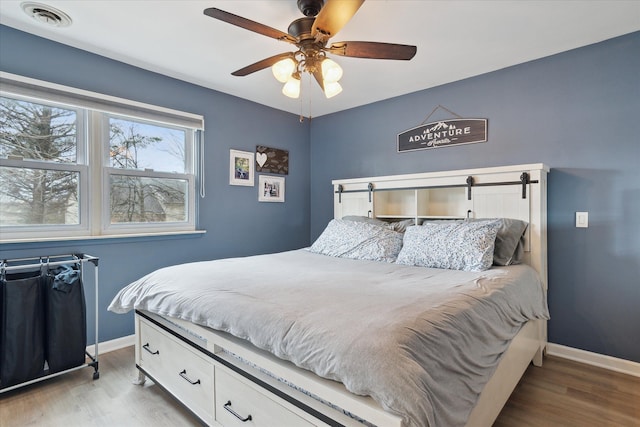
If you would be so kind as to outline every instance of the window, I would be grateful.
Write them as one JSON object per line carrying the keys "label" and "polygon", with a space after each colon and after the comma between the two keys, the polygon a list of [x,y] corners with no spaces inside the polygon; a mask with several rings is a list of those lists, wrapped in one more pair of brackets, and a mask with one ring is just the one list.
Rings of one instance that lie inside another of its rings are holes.
{"label": "window", "polygon": [[194,186],[192,177],[189,173],[192,167],[189,161],[192,143],[192,134],[184,129],[149,123],[111,115],[108,119],[108,138],[109,144],[108,166],[105,170],[108,187],[104,194],[108,194],[109,216],[109,225],[124,224],[183,223],[189,221],[189,189]]}
{"label": "window", "polygon": [[75,109],[65,108],[51,104],[31,102],[2,96],[0,100],[0,157],[7,160],[0,167],[0,225],[4,227],[21,226],[65,225],[80,225],[79,190],[81,173],[86,173],[86,169],[82,164],[82,112]]}
{"label": "window", "polygon": [[1,73],[2,90],[0,94],[0,228],[2,240],[29,239],[187,231],[195,231],[195,164],[197,131],[203,128],[201,117],[150,106],[48,84],[37,87],[30,78],[11,79]]}

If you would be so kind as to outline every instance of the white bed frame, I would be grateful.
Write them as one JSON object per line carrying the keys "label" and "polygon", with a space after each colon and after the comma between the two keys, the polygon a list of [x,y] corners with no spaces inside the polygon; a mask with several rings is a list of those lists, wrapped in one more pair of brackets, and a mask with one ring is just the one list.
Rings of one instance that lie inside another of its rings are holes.
{"label": "white bed frame", "polygon": [[[323,379],[306,370],[297,367],[230,335],[177,319],[162,317],[146,312],[136,312],[136,364],[140,372],[140,384],[147,375],[175,396],[205,423],[218,426],[245,425],[240,419],[243,413],[254,413],[251,425],[266,426],[289,418],[297,426],[360,426],[364,425],[344,414],[341,409],[380,427],[401,427],[401,418],[384,411],[373,399],[349,393],[339,382]],[[413,218],[419,222],[427,218],[502,217],[521,219],[530,223],[526,233],[524,261],[538,271],[546,290],[547,282],[546,205],[546,181],[548,169],[543,163],[512,166],[343,180],[333,181],[335,196],[334,210],[336,219],[348,215],[367,215],[385,219]],[[541,366],[547,340],[546,321],[538,320],[527,323],[513,340],[493,376],[484,388],[468,421],[467,426],[489,426],[493,423],[529,364]],[[179,365],[193,353],[203,365],[202,383],[198,379],[198,394],[182,387],[164,374],[172,363]],[[166,360],[161,363],[155,361],[159,356],[149,350],[149,338],[160,340]],[[275,378],[281,378],[316,397],[311,397]],[[235,384],[239,387],[233,396]]]}

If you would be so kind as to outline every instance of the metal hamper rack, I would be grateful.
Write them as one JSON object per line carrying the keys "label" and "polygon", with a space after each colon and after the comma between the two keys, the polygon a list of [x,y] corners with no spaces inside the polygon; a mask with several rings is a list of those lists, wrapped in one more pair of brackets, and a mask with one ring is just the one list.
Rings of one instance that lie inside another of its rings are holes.
{"label": "metal hamper rack", "polygon": [[[64,265],[75,264],[79,266],[81,287],[84,287],[84,275],[85,271],[84,266],[87,263],[91,263],[94,267],[95,305],[95,328],[94,355],[90,354],[85,348],[85,363],[71,368],[52,373],[47,373],[43,366],[44,374],[35,378],[16,384],[4,387],[0,383],[0,394],[28,385],[90,366],[94,368],[93,379],[95,380],[99,378],[98,361],[98,340],[99,318],[98,313],[99,309],[98,302],[99,291],[98,276],[98,264],[99,258],[85,254],[68,254],[51,256],[0,260],[0,275],[3,279],[6,274],[11,272],[30,271]],[[87,356],[91,361],[86,362]]]}

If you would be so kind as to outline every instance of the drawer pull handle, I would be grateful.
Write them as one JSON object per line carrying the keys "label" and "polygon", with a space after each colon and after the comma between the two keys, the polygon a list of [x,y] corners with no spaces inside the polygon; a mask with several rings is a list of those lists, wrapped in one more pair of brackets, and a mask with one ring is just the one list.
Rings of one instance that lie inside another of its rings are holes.
{"label": "drawer pull handle", "polygon": [[180,376],[191,384],[194,385],[199,384],[201,383],[199,379],[195,381],[195,382],[188,378],[186,374],[186,369],[179,373]]}
{"label": "drawer pull handle", "polygon": [[252,420],[252,416],[250,415],[244,418],[236,412],[231,408],[231,401],[227,401],[227,402],[228,403],[224,404],[224,409],[231,413],[233,415],[241,421],[244,422]]}
{"label": "drawer pull handle", "polygon": [[150,344],[148,343],[146,343],[143,347],[146,351],[153,355],[159,355],[159,350],[157,350],[154,352],[150,350]]}

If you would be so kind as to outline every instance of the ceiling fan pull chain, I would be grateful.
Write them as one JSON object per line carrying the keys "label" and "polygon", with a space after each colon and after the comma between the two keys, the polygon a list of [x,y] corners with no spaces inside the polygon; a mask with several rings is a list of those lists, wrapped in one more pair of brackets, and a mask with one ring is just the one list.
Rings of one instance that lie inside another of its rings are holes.
{"label": "ceiling fan pull chain", "polygon": [[[311,111],[312,106],[311,85],[311,79],[310,77],[307,79],[308,89],[305,93],[307,94],[309,100],[308,109],[308,116],[310,122],[312,118]],[[300,97],[300,110],[299,123],[303,123],[304,119],[303,112],[303,97]]]}
{"label": "ceiling fan pull chain", "polygon": [[312,117],[311,111],[312,113],[312,94],[311,90],[312,84],[312,80],[310,76],[307,80],[308,82],[308,90],[307,90],[309,101],[309,105],[308,116],[310,122]]}
{"label": "ceiling fan pull chain", "polygon": [[300,111],[299,122],[302,123],[303,123],[304,119],[303,112],[303,97],[301,97],[299,98],[300,102]]}

